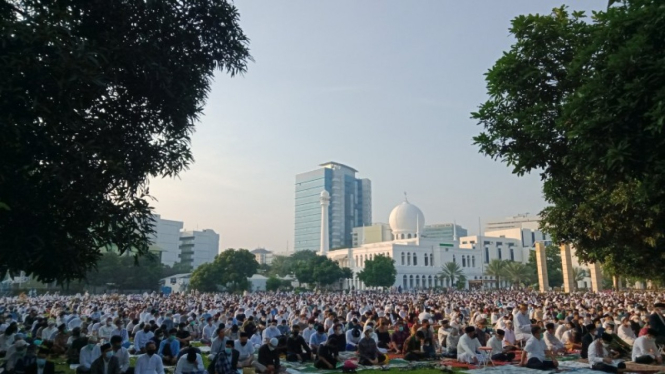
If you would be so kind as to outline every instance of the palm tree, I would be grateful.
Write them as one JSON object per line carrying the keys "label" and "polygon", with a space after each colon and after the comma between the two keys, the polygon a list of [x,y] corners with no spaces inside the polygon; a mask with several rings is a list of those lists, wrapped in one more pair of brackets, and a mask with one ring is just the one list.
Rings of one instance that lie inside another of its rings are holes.
{"label": "palm tree", "polygon": [[517,286],[521,283],[528,283],[533,274],[529,268],[525,265],[521,263],[517,262],[508,262],[504,268],[504,277],[514,285]]}
{"label": "palm tree", "polygon": [[587,277],[587,273],[585,269],[577,267],[573,267],[572,272],[572,276],[574,283],[575,289],[577,289],[578,282],[582,281]]}
{"label": "palm tree", "polygon": [[499,288],[500,286],[500,280],[504,277],[505,271],[506,262],[498,259],[492,259],[490,263],[486,265],[484,272],[486,275],[493,276],[496,280],[496,287]]}
{"label": "palm tree", "polygon": [[453,288],[455,285],[455,280],[463,276],[464,275],[460,266],[455,262],[447,262],[442,266],[442,270],[440,274],[441,279],[446,279],[444,278],[450,279],[450,283]]}

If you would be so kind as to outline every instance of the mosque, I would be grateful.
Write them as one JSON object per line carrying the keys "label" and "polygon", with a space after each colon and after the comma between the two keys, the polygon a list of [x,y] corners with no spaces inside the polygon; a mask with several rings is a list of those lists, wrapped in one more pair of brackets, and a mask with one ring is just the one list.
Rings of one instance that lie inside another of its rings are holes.
{"label": "mosque", "polygon": [[451,242],[444,242],[421,235],[425,225],[425,218],[421,210],[406,199],[392,210],[389,217],[389,225],[392,232],[392,240],[374,243],[362,244],[357,247],[329,251],[327,247],[327,209],[330,195],[324,190],[321,194],[322,218],[321,233],[322,237],[320,253],[339,263],[343,267],[348,267],[353,271],[354,277],[345,281],[344,288],[360,290],[366,289],[365,285],[358,279],[357,274],[363,270],[365,262],[380,254],[394,259],[397,272],[394,287],[404,290],[427,289],[438,287],[452,287],[449,279],[440,279],[439,275],[444,264],[454,262],[458,264],[466,279],[465,288],[477,288],[492,286],[494,281],[493,277],[484,274],[484,269],[491,260],[495,258],[520,262],[524,263],[528,262],[530,248],[523,246],[521,241],[508,238],[480,236],[470,236],[458,238],[456,234]]}

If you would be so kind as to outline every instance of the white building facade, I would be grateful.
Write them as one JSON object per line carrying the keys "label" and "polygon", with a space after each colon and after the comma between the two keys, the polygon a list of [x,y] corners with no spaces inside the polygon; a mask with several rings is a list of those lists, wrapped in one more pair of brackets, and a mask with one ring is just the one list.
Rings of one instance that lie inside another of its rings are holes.
{"label": "white building facade", "polygon": [[219,243],[220,237],[213,229],[206,229],[201,231],[182,231],[179,238],[180,242],[179,246],[180,252],[179,261],[190,265],[192,270],[203,264],[213,262],[215,258],[219,253]]}
{"label": "white building facade", "polygon": [[170,266],[179,261],[180,249],[180,231],[183,227],[183,222],[163,219],[160,215],[154,215],[155,223],[155,233],[152,239],[152,245],[157,247],[156,249],[161,252],[161,260],[162,264]]}
{"label": "white building facade", "polygon": [[[326,255],[344,267],[350,268],[353,272],[353,279],[345,281],[344,288],[351,289],[367,289],[356,276],[364,267],[365,262],[381,254],[394,259],[397,272],[394,287],[405,290],[418,289],[428,289],[438,287],[453,287],[449,279],[441,280],[439,275],[444,264],[454,262],[459,265],[467,280],[466,288],[472,285],[479,288],[491,278],[484,275],[484,250],[475,245],[479,239],[474,237],[466,237],[455,240],[445,241],[420,236],[425,224],[425,217],[420,209],[406,200],[394,208],[390,215],[389,222],[392,233],[392,240],[362,245],[358,247],[331,251]],[[506,260],[528,262],[528,249],[523,248],[518,240],[511,241],[498,238],[482,237],[482,241],[494,241],[494,247],[489,260],[499,255],[495,248],[501,248],[501,257],[506,256]],[[465,240],[467,245],[460,245]]]}

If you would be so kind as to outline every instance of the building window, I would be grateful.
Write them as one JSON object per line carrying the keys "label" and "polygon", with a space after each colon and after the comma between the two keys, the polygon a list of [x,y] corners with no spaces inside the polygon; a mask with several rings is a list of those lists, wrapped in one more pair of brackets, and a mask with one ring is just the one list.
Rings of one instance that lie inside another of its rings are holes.
{"label": "building window", "polygon": [[429,255],[425,254],[424,259],[424,265],[427,266],[428,266],[428,256]]}
{"label": "building window", "polygon": [[415,252],[413,255],[413,265],[416,266],[417,266],[417,255]]}
{"label": "building window", "polygon": [[408,240],[409,239],[411,239],[411,237],[412,237],[410,233],[407,235]]}
{"label": "building window", "polygon": [[512,247],[510,249],[510,260],[513,261],[514,261],[514,251]]}
{"label": "building window", "polygon": [[430,276],[432,275],[428,276],[428,288],[432,288],[432,276]]}
{"label": "building window", "polygon": [[414,286],[414,282],[413,275],[411,275],[409,276],[410,288],[413,288]]}
{"label": "building window", "polygon": [[454,254],[453,255],[453,263],[456,263],[456,258]]}
{"label": "building window", "polygon": [[401,263],[403,267],[405,264],[405,254],[403,251],[401,254]]}
{"label": "building window", "polygon": [[420,286],[420,276],[418,275],[416,275],[416,287],[419,288]]}
{"label": "building window", "polygon": [[404,275],[403,278],[403,288],[406,289],[407,287],[407,275]]}
{"label": "building window", "polygon": [[434,266],[433,258],[433,254],[428,255],[430,256],[430,266]]}
{"label": "building window", "polygon": [[472,267],[476,268],[474,267],[476,266],[475,264],[475,256],[476,255],[472,256]]}
{"label": "building window", "polygon": [[462,267],[466,267],[466,260],[465,256],[462,256]]}
{"label": "building window", "polygon": [[489,250],[486,246],[485,248],[485,263],[488,264],[489,262]]}
{"label": "building window", "polygon": [[410,267],[411,263],[411,253],[409,253],[411,252],[407,253],[407,265],[409,265]]}
{"label": "building window", "polygon": [[500,260],[502,259],[502,253],[501,248],[497,248],[497,253],[499,261]]}

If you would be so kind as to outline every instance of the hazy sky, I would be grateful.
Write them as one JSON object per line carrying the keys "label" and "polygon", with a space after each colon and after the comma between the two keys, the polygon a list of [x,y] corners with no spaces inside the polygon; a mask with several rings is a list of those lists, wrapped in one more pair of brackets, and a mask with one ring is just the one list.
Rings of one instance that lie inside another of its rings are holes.
{"label": "hazy sky", "polygon": [[[250,49],[256,63],[251,63],[245,76],[230,78],[218,73],[203,116],[191,141],[196,163],[178,179],[152,180],[151,187],[156,212],[164,218],[184,221],[186,229],[212,228],[221,235],[220,248],[255,248],[259,245],[278,252],[293,244],[295,174],[311,170],[326,161],[342,162],[359,170],[359,177],[372,179],[373,221],[386,223],[391,209],[402,201],[406,190],[410,201],[422,209],[428,224],[457,221],[475,234],[479,216],[483,221],[528,212],[535,214],[545,206],[538,175],[518,178],[504,165],[479,154],[471,138],[482,130],[468,117],[486,97],[484,74],[512,43],[508,30],[511,19],[520,14],[547,13],[563,2],[544,0],[463,0],[336,1],[288,0],[253,1],[243,0],[235,2],[241,14],[240,24],[251,40]],[[608,0],[568,1],[578,10],[604,9]]]}

